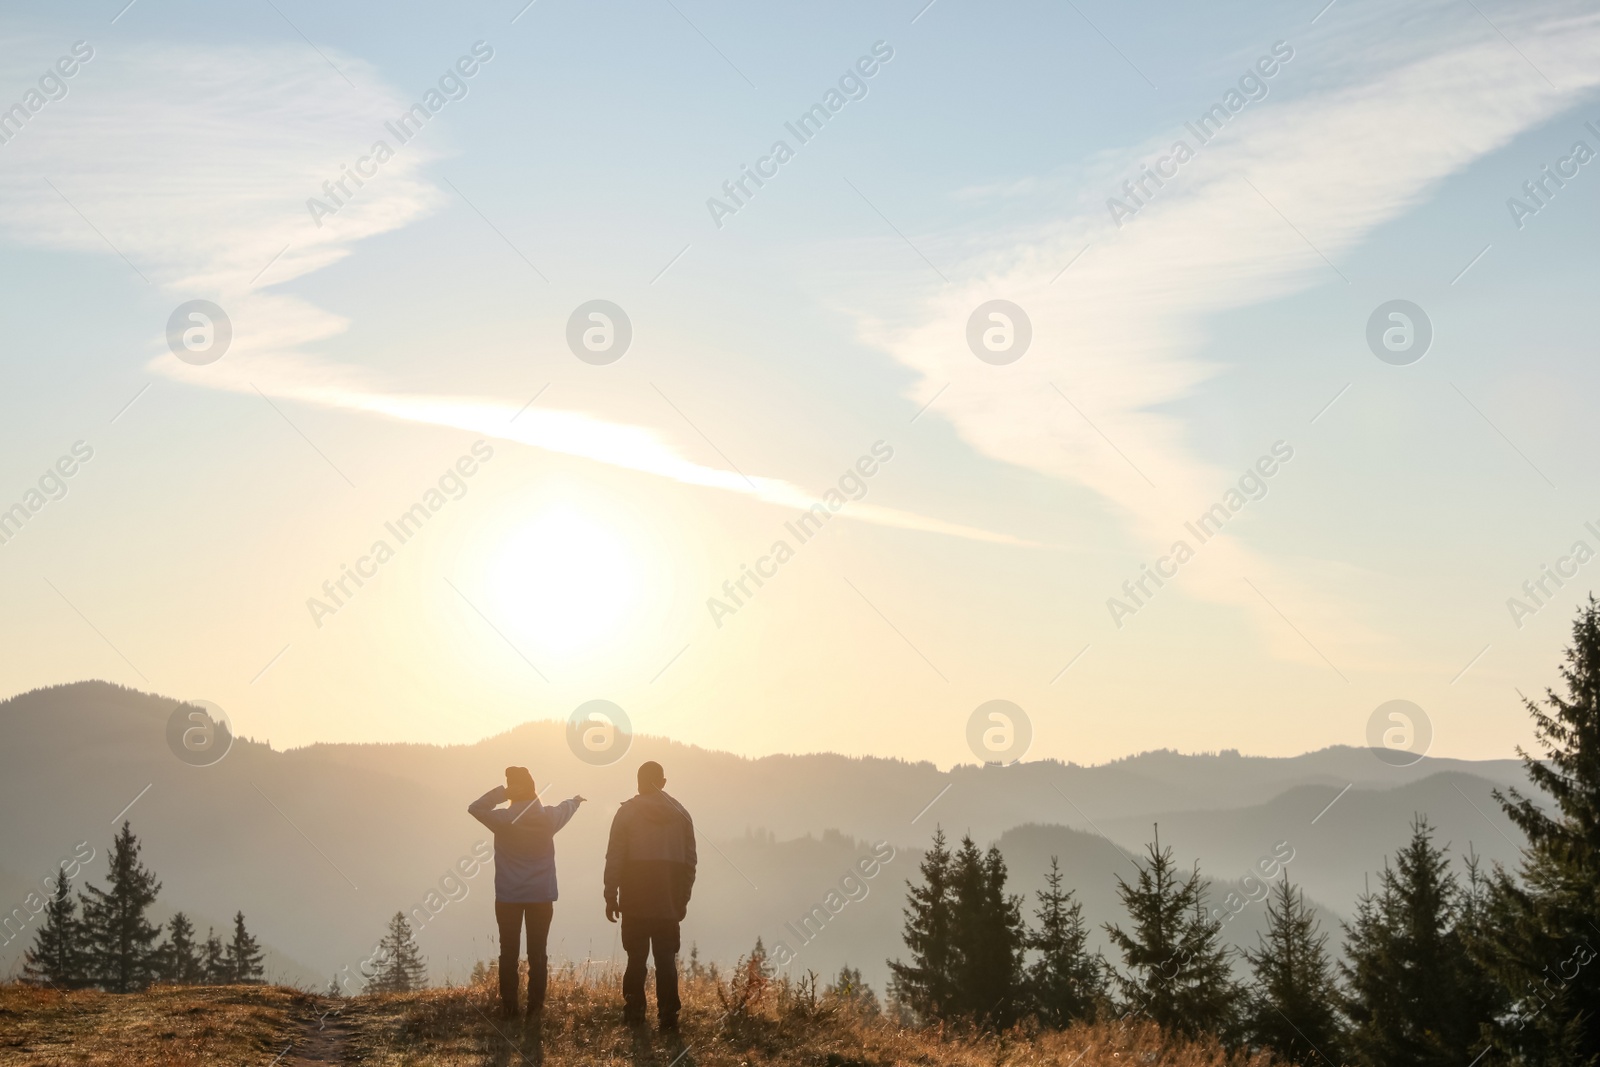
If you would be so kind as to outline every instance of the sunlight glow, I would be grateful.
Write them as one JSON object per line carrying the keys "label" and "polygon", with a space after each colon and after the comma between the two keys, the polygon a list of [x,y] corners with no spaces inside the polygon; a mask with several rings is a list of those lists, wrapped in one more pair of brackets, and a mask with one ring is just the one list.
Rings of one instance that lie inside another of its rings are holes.
{"label": "sunlight glow", "polygon": [[642,600],[640,563],[632,547],[617,531],[569,505],[554,505],[540,512],[513,533],[491,571],[499,613],[519,635],[547,652],[568,653],[606,644],[627,629],[626,621]]}

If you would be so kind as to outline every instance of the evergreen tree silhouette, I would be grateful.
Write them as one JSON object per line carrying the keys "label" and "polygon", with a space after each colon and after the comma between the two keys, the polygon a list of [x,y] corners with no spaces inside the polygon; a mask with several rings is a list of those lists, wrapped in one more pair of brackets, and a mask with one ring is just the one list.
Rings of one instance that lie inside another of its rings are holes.
{"label": "evergreen tree silhouette", "polygon": [[242,910],[235,914],[233,936],[224,948],[224,964],[231,984],[264,984],[263,955],[255,938],[247,932]]}
{"label": "evergreen tree silhouette", "polygon": [[1021,914],[1021,897],[1006,895],[1007,870],[997,846],[981,852],[969,836],[965,836],[952,860],[954,973],[953,1014],[985,1026],[1005,1028],[1016,1022],[1024,1007],[1022,977],[1025,929]]}
{"label": "evergreen tree silhouette", "polygon": [[365,991],[375,993],[408,992],[425,988],[427,984],[426,964],[415,941],[409,922],[404,913],[397,911],[389,923],[387,932],[381,942],[379,953],[382,962],[376,975],[368,981]]}
{"label": "evergreen tree silhouette", "polygon": [[892,976],[890,989],[892,1001],[922,1019],[943,1019],[951,1009],[955,983],[955,952],[952,936],[954,900],[951,884],[951,858],[942,828],[937,828],[932,843],[920,862],[921,886],[907,882],[908,896],[904,911],[903,939],[911,962],[888,961]]}
{"label": "evergreen tree silhouette", "polygon": [[1047,889],[1037,892],[1039,907],[1035,914],[1039,925],[1027,937],[1027,947],[1040,954],[1027,970],[1028,986],[1036,1014],[1045,1025],[1062,1029],[1075,1021],[1092,1019],[1105,991],[1104,961],[1087,950],[1088,929],[1083,921],[1081,903],[1074,899],[1073,890],[1063,891],[1058,858],[1052,855],[1050,869],[1045,878]]}
{"label": "evergreen tree silhouette", "polygon": [[1231,975],[1230,949],[1220,942],[1221,922],[1205,912],[1205,891],[1197,864],[1186,879],[1178,878],[1171,848],[1161,849],[1158,831],[1154,843],[1147,846],[1148,862],[1138,863],[1137,881],[1131,885],[1118,875],[1118,893],[1130,918],[1131,930],[1107,923],[1105,928],[1112,943],[1121,952],[1127,971],[1113,975],[1124,999],[1123,1014],[1148,1016],[1166,1030],[1193,1037],[1210,1032],[1227,1043],[1237,1039],[1241,994]]}
{"label": "evergreen tree silhouette", "polygon": [[146,917],[162,886],[139,859],[140,846],[126,819],[113,843],[107,889],[86,884],[87,895],[81,897],[90,976],[108,992],[125,993],[145,989],[158,975],[158,957],[154,944],[160,931]]}
{"label": "evergreen tree silhouette", "polygon": [[877,996],[871,988],[864,980],[860,970],[845,963],[831,983],[824,990],[825,994],[852,1006],[863,1015],[874,1017],[880,1014],[881,1010]]}
{"label": "evergreen tree silhouette", "polygon": [[1561,674],[1567,691],[1565,697],[1547,689],[1545,702],[1526,701],[1542,757],[1518,748],[1528,778],[1539,795],[1527,796],[1513,788],[1494,797],[1527,839],[1517,878],[1498,868],[1487,881],[1487,918],[1472,951],[1491,968],[1509,1003],[1493,1033],[1496,1044],[1512,1060],[1537,1065],[1600,1063],[1600,966],[1593,961],[1600,946],[1600,605],[1592,594],[1575,619]]}
{"label": "evergreen tree silhouette", "polygon": [[1486,975],[1467,953],[1465,933],[1456,927],[1466,913],[1464,894],[1442,848],[1433,844],[1431,826],[1420,816],[1414,820],[1411,839],[1379,876],[1379,890],[1360,897],[1354,922],[1346,927],[1346,961],[1339,965],[1348,987],[1343,1009],[1353,1025],[1350,1042],[1357,1061],[1369,1067],[1390,1067],[1395,1064],[1437,1067],[1471,1062],[1486,1048],[1479,1032],[1490,1020],[1481,1001]]}
{"label": "evergreen tree silhouette", "polygon": [[1248,997],[1248,1029],[1253,1043],[1274,1049],[1280,1057],[1294,1064],[1335,1067],[1344,1062],[1344,1035],[1337,1011],[1338,991],[1326,945],[1328,938],[1305,901],[1303,890],[1292,888],[1285,872],[1268,902],[1268,930],[1258,936],[1258,949],[1244,952],[1256,979]]}
{"label": "evergreen tree silhouette", "polygon": [[194,937],[193,925],[184,912],[178,911],[169,919],[167,940],[159,949],[160,976],[162,980],[181,985],[198,985],[204,981],[204,968]]}
{"label": "evergreen tree silhouette", "polygon": [[912,961],[891,961],[890,1002],[925,1020],[967,1019],[979,1025],[1005,1027],[1016,1021],[1023,1007],[1021,988],[1025,931],[1021,917],[1021,898],[1005,894],[1006,868],[999,850],[993,846],[984,854],[967,835],[954,855],[949,851],[942,829],[937,829],[932,845],[920,864],[921,886],[909,885],[903,937]]}
{"label": "evergreen tree silhouette", "polygon": [[44,909],[44,920],[36,931],[34,944],[25,952],[23,977],[28,981],[47,984],[62,990],[82,987],[86,982],[87,959],[82,926],[76,915],[76,904],[70,894],[69,880],[57,873],[53,896]]}
{"label": "evergreen tree silhouette", "polygon": [[203,949],[202,968],[204,985],[232,985],[233,979],[225,954],[223,944],[212,928],[208,928],[208,936]]}
{"label": "evergreen tree silhouette", "polygon": [[762,938],[758,936],[748,958],[748,964],[762,977],[770,980],[776,976],[776,966],[770,961],[769,954],[764,945]]}

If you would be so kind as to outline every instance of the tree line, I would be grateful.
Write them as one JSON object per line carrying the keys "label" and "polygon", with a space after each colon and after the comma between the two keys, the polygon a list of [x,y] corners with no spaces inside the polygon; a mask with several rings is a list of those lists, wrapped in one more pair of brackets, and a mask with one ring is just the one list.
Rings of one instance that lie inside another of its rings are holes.
{"label": "tree line", "polygon": [[[24,956],[23,980],[64,990],[90,988],[119,993],[139,992],[158,982],[182,985],[264,985],[263,953],[256,938],[248,932],[242,910],[235,913],[231,937],[224,941],[211,927],[203,941],[198,940],[192,921],[183,911],[175,912],[165,925],[154,925],[147,916],[163,886],[140,858],[141,845],[126,819],[113,841],[106,888],[88,884],[74,901],[69,878],[58,873],[34,940]],[[404,912],[396,912],[367,966],[362,968],[366,992],[405,992],[427,987],[427,968]],[[336,974],[327,993],[336,996],[344,992]]]}
{"label": "tree line", "polygon": [[248,932],[242,911],[236,912],[231,939],[224,942],[211,927],[204,942],[197,941],[193,922],[180,910],[165,924],[166,938],[158,943],[164,929],[149,922],[148,913],[162,885],[140,859],[140,844],[126,819],[113,842],[106,888],[90,885],[73,900],[69,878],[58,875],[33,944],[25,953],[23,979],[61,989],[97,988],[116,993],[138,992],[159,981],[182,985],[263,983],[262,953],[255,938]]}
{"label": "tree line", "polygon": [[1117,963],[1088,948],[1089,927],[1054,858],[1029,923],[1023,918],[1024,897],[1006,892],[1007,866],[996,846],[983,851],[967,836],[952,850],[941,829],[920,864],[921,885],[909,884],[903,933],[909,959],[891,961],[890,1009],[915,1022],[960,1022],[1000,1030],[1029,1018],[1058,1029],[1080,1021],[1145,1018],[1176,1035],[1213,1035],[1231,1049],[1271,1049],[1290,1063],[1374,1067],[1466,1067],[1494,1049],[1502,1061],[1533,1067],[1600,1065],[1600,966],[1591,966],[1600,937],[1600,604],[1591,597],[1576,621],[1561,671],[1567,692],[1527,703],[1541,755],[1517,749],[1537,797],[1496,789],[1494,799],[1527,840],[1516,868],[1484,870],[1473,854],[1453,859],[1425,818],[1414,817],[1410,838],[1362,895],[1336,949],[1285,870],[1268,895],[1266,929],[1253,949],[1236,950],[1221,939],[1226,913],[1210,909],[1198,864],[1185,873],[1156,835],[1131,881],[1117,876],[1117,893],[1128,919],[1103,926]]}

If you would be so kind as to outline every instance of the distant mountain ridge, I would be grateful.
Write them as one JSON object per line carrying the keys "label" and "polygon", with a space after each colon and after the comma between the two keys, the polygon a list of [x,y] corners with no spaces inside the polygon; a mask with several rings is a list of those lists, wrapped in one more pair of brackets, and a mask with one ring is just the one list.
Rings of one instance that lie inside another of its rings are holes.
{"label": "distant mountain ridge", "polygon": [[[393,911],[423,907],[420,941],[436,978],[463,977],[474,959],[493,956],[492,871],[441,890],[441,878],[488,835],[464,810],[513,763],[530,766],[549,800],[581,793],[591,799],[557,839],[561,891],[552,950],[577,959],[614,954],[616,930],[601,914],[600,870],[611,813],[633,790],[633,769],[644,759],[659,760],[702,836],[701,874],[685,935],[709,959],[731,960],[761,936],[770,945],[813,909],[855,860],[883,841],[895,850],[860,900],[851,900],[799,949],[796,966],[828,973],[847,960],[881,985],[885,957],[897,955],[904,888],[934,827],[1000,844],[1013,871],[1013,892],[1033,894],[1051,854],[1059,855],[1093,925],[1124,918],[1115,904],[1113,874],[1129,878],[1156,821],[1164,842],[1224,888],[1282,840],[1297,851],[1288,875],[1334,916],[1347,915],[1363,881],[1404,838],[1414,813],[1429,815],[1445,840],[1494,860],[1514,862],[1521,838],[1490,798],[1490,790],[1525,781],[1518,761],[1422,760],[1415,768],[1392,768],[1364,749],[1338,747],[1287,759],[1150,752],[1091,768],[1043,760],[1005,768],[965,766],[942,771],[931,764],[827,754],[749,758],[645,736],[634,737],[626,759],[607,767],[590,767],[568,751],[561,722],[531,722],[471,745],[319,744],[282,752],[243,737],[214,767],[187,766],[166,745],[170,699],[100,682],[84,682],[28,692],[0,704],[0,845],[0,908],[10,911],[57,859],[85,839],[104,857],[115,816],[125,808],[164,887],[160,904],[216,921],[242,907],[284,977],[320,987],[340,968],[357,969]],[[1263,908],[1254,905],[1229,927],[1229,937],[1250,942]],[[0,947],[0,971],[16,967],[25,939]],[[85,876],[101,880],[103,858]]]}

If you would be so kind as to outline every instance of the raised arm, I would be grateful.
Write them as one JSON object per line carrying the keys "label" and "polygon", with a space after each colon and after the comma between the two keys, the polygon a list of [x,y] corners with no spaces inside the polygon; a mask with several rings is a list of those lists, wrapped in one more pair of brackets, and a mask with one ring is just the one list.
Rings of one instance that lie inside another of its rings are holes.
{"label": "raised arm", "polygon": [[492,831],[497,831],[508,827],[512,821],[510,810],[497,810],[499,805],[507,801],[507,793],[504,785],[493,788],[468,806],[467,812]]}
{"label": "raised arm", "polygon": [[557,805],[546,809],[547,815],[550,821],[550,827],[552,834],[562,829],[575,813],[585,798],[581,796],[575,796]]}

